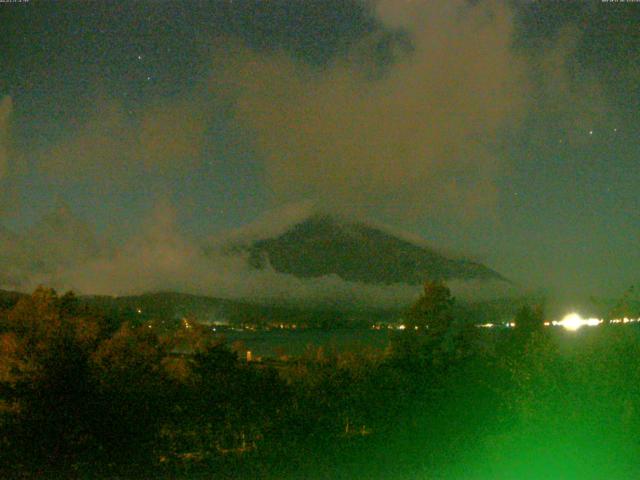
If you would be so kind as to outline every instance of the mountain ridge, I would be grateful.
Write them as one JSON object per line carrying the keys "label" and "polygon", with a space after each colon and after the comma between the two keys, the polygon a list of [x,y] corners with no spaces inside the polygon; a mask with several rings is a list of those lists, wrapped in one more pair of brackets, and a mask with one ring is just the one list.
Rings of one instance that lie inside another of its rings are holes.
{"label": "mountain ridge", "polygon": [[411,285],[422,284],[426,279],[445,280],[497,280],[509,283],[507,279],[497,272],[477,262],[464,259],[452,259],[427,246],[426,241],[421,245],[389,233],[378,227],[324,213],[314,213],[302,221],[294,224],[278,236],[253,241],[241,248],[248,252],[250,265],[256,269],[273,268],[276,272],[290,274],[303,278],[311,278],[334,274],[345,280],[374,284],[386,284],[405,283]]}

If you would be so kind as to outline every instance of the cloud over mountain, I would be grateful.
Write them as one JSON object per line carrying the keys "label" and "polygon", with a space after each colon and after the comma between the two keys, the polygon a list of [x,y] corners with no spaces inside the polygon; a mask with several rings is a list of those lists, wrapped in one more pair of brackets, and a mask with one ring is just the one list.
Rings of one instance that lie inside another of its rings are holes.
{"label": "cloud over mountain", "polygon": [[[312,305],[397,307],[410,304],[420,292],[422,279],[428,277],[449,279],[455,292],[462,292],[466,298],[482,298],[506,294],[511,288],[498,274],[483,266],[468,261],[450,260],[423,246],[413,244],[362,223],[345,223],[315,214],[305,206],[291,207],[287,221],[277,226],[268,222],[276,213],[257,223],[204,245],[180,233],[175,222],[175,209],[160,207],[139,233],[118,246],[109,248],[94,237],[88,227],[65,210],[55,211],[22,237],[15,235],[0,238],[5,253],[22,244],[21,265],[13,265],[20,274],[2,278],[3,287],[29,290],[42,283],[64,290],[71,289],[87,294],[136,294],[155,291],[173,291],[265,303],[288,303]],[[381,255],[376,265],[356,255],[349,264],[341,265],[332,256],[336,249],[344,248],[345,240],[351,245]],[[307,234],[303,243],[289,242],[279,257],[271,248],[298,234],[302,228]],[[3,256],[5,272],[11,271],[11,261],[19,256]],[[310,241],[321,247],[312,255],[305,249]],[[282,268],[283,261],[300,268]],[[415,261],[417,265],[406,265],[407,261]],[[358,247],[358,241],[368,240]]]}

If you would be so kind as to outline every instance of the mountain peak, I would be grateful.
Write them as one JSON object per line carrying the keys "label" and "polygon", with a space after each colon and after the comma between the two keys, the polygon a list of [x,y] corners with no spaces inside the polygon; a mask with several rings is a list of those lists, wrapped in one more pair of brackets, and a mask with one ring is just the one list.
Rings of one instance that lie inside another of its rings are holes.
{"label": "mountain peak", "polygon": [[250,264],[255,268],[265,268],[269,266],[278,272],[306,278],[336,275],[344,280],[372,284],[399,284],[420,285],[427,279],[454,280],[505,280],[500,274],[481,264],[467,260],[449,258],[427,246],[426,242],[415,241],[393,234],[390,230],[338,215],[315,211],[273,236],[252,241],[247,246]]}

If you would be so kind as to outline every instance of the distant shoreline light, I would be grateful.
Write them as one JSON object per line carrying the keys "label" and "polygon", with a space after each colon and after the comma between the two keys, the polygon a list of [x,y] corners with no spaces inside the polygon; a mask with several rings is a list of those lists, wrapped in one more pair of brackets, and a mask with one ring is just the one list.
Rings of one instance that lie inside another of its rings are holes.
{"label": "distant shoreline light", "polygon": [[[629,318],[627,317],[607,320],[596,318],[583,318],[579,313],[573,312],[566,315],[559,321],[544,321],[544,327],[557,326],[569,331],[576,331],[585,326],[593,327],[598,326],[604,323],[615,324],[621,324],[640,323],[640,318]],[[511,328],[516,327],[515,322],[510,322],[506,323],[492,323],[476,324],[476,328],[494,328],[498,327],[507,328]]]}
{"label": "distant shoreline light", "polygon": [[[566,329],[566,330],[575,331],[584,326],[597,326],[603,323],[616,324],[640,323],[640,318],[628,318],[628,317],[612,319],[607,322],[605,320],[596,318],[583,318],[578,314],[574,312],[567,315],[560,321],[555,321],[551,322],[551,325],[556,326],[560,326]],[[544,323],[547,325],[548,321]]]}
{"label": "distant shoreline light", "polygon": [[560,326],[567,330],[574,331],[579,329],[584,326],[597,326],[604,322],[602,319],[592,318],[582,318],[578,313],[572,312],[574,313],[567,314],[562,320],[558,321],[553,321],[552,325],[556,326]]}
{"label": "distant shoreline light", "polygon": [[[549,327],[553,326],[561,327],[568,331],[576,331],[585,326],[593,327],[598,326],[604,323],[615,324],[621,324],[640,323],[640,318],[630,318],[626,317],[607,320],[596,318],[584,318],[575,311],[566,315],[559,321],[544,321],[544,327]],[[513,320],[508,322],[474,324],[476,328],[486,329],[501,328],[516,328],[517,326]],[[391,324],[372,324],[370,328],[376,330],[388,329],[395,330],[404,330],[408,329],[407,325],[390,323]],[[420,327],[414,325],[413,329],[417,331]]]}

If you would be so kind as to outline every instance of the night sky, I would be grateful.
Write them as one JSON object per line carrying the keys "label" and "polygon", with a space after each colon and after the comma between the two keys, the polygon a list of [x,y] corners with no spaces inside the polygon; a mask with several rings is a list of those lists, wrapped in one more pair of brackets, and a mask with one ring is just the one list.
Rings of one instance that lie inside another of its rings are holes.
{"label": "night sky", "polygon": [[365,217],[422,235],[434,245],[478,259],[525,286],[551,290],[568,297],[588,294],[615,295],[639,280],[640,259],[640,3],[430,1],[232,0],[224,1],[30,2],[0,4],[0,223],[14,231],[24,230],[57,205],[64,204],[106,237],[124,241],[157,216],[159,205],[175,213],[176,227],[186,238],[203,238],[253,221],[268,211],[295,202],[309,201],[326,209]]}

